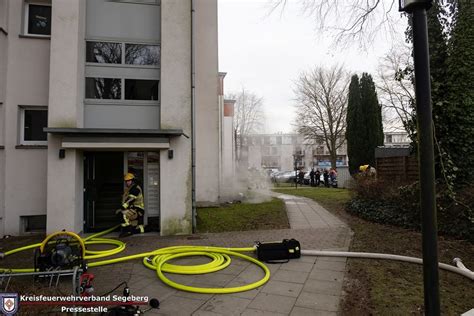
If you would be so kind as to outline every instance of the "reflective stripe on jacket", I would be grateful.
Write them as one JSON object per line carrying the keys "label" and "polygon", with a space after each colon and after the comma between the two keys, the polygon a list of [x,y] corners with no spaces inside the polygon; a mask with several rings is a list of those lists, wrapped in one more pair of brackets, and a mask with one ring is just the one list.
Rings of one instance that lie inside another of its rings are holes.
{"label": "reflective stripe on jacket", "polygon": [[132,184],[130,187],[126,188],[122,197],[122,207],[123,209],[134,208],[140,208],[140,209],[144,210],[144,199],[141,187],[140,186],[136,184]]}

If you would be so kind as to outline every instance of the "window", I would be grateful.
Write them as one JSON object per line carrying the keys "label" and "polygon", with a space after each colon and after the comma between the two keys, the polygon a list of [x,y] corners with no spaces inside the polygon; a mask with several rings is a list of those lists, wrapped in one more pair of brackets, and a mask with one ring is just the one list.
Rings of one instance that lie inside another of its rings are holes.
{"label": "window", "polygon": [[122,58],[122,52],[120,43],[98,42],[86,42],[86,62],[101,63],[117,64],[121,64]]}
{"label": "window", "polygon": [[21,121],[20,128],[20,144],[25,145],[47,145],[47,133],[43,131],[43,127],[47,127],[47,109],[43,107],[21,107],[20,110]]}
{"label": "window", "polygon": [[291,136],[283,136],[282,139],[282,144],[284,145],[288,145],[292,144],[292,140]]}
{"label": "window", "polygon": [[51,5],[47,4],[25,3],[25,31],[27,35],[31,35],[50,36],[51,32]]}
{"label": "window", "polygon": [[158,80],[145,80],[129,79],[125,79],[125,100],[158,100]]}
{"label": "window", "polygon": [[31,216],[20,216],[20,220],[22,225],[22,232],[24,233],[28,233],[45,232],[46,230],[46,215],[35,215]]}
{"label": "window", "polygon": [[86,98],[93,99],[121,99],[121,85],[122,87],[121,79],[107,78],[86,78]]}
{"label": "window", "polygon": [[125,44],[125,63],[132,65],[159,65],[160,57],[160,47],[157,45],[128,44]]}
{"label": "window", "polygon": [[[86,44],[86,62],[92,63],[120,64],[145,66],[148,65],[155,66],[159,66],[160,62],[160,46],[158,45],[143,44],[121,43],[109,42],[87,41]],[[122,58],[123,55],[126,58]]]}

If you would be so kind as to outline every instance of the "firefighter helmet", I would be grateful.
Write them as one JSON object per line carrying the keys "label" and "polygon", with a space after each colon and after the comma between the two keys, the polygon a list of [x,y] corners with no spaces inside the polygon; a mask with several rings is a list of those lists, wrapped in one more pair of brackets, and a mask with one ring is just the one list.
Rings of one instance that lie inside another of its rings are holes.
{"label": "firefighter helmet", "polygon": [[132,180],[136,178],[135,177],[134,174],[130,173],[127,173],[124,177],[124,181]]}
{"label": "firefighter helmet", "polygon": [[362,165],[359,167],[359,171],[364,172],[369,168],[369,165]]}

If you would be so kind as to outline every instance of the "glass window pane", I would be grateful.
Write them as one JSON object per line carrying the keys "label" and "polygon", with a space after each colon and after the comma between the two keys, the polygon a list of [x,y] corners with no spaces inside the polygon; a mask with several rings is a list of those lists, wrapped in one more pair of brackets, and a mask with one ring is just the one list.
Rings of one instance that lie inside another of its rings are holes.
{"label": "glass window pane", "polygon": [[130,100],[158,100],[158,86],[159,80],[147,80],[129,79],[125,79],[125,99]]}
{"label": "glass window pane", "polygon": [[95,99],[121,99],[121,79],[105,78],[86,78],[86,98]]}
{"label": "glass window pane", "polygon": [[121,64],[122,55],[121,54],[121,43],[96,42],[86,42],[86,62],[102,63]]}
{"label": "glass window pane", "polygon": [[125,44],[125,63],[135,65],[159,65],[160,59],[160,46],[156,45],[129,44]]}
{"label": "glass window pane", "polygon": [[47,110],[24,110],[24,141],[47,141],[47,133],[43,131],[43,127],[47,127]]}
{"label": "glass window pane", "polygon": [[28,34],[49,35],[51,34],[51,6],[29,4],[28,10]]}

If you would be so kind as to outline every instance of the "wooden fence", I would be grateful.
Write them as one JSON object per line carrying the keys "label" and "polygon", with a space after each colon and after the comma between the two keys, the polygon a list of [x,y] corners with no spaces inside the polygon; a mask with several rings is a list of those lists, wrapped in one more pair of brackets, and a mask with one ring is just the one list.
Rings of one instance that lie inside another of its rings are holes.
{"label": "wooden fence", "polygon": [[376,163],[377,177],[387,180],[391,181],[402,182],[411,182],[418,181],[419,177],[418,170],[418,164],[416,156],[399,156],[397,157],[380,157],[376,158]]}

